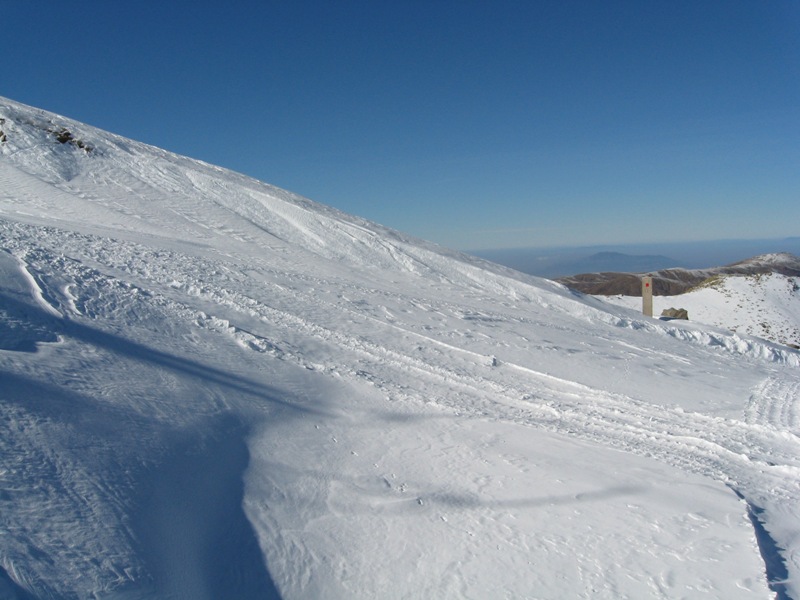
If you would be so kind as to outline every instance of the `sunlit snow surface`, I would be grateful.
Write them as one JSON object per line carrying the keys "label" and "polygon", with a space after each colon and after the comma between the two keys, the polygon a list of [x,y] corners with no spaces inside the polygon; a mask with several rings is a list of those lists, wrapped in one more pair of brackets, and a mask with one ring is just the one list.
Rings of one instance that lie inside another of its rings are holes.
{"label": "sunlit snow surface", "polygon": [[[676,296],[654,296],[654,315],[660,315],[663,310],[670,308],[683,308],[687,310],[690,320],[713,325],[747,335],[754,335],[782,344],[800,346],[800,278],[774,273],[764,274],[719,276],[689,292]],[[617,305],[641,309],[642,303],[641,298],[622,296],[612,296],[604,299]]]}
{"label": "sunlit snow surface", "polygon": [[[652,321],[551,284],[416,240],[251,179],[0,99],[0,279],[0,598],[765,598],[800,597],[800,360],[796,351],[700,324]],[[63,127],[71,134],[64,144],[56,138]]]}

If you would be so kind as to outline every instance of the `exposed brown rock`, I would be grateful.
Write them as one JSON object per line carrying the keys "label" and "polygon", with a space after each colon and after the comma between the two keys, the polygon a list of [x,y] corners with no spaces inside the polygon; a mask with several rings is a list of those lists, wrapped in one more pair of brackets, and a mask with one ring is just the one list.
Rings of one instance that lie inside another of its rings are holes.
{"label": "exposed brown rock", "polygon": [[688,311],[682,308],[678,309],[674,308],[670,308],[662,310],[661,317],[672,319],[688,320]]}

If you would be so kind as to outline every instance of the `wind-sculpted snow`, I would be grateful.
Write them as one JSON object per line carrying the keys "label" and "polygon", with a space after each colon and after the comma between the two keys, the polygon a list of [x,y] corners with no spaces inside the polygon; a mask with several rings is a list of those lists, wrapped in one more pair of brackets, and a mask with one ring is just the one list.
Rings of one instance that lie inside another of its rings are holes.
{"label": "wind-sculpted snow", "polygon": [[[181,598],[487,598],[800,597],[800,439],[798,435],[798,353],[765,342],[697,324],[655,321],[521,274],[416,240],[245,177],[7,101],[0,101],[5,141],[0,146],[0,519],[0,596],[48,598],[132,597]],[[52,134],[64,128],[84,145],[62,143]]]}
{"label": "wind-sculpted snow", "polygon": [[616,322],[622,327],[641,328],[645,327],[654,333],[673,337],[677,339],[723,350],[732,354],[737,354],[789,365],[796,367],[800,366],[800,355],[794,350],[772,343],[750,337],[742,337],[736,333],[706,328],[694,328],[687,326],[678,327],[659,325],[644,324],[640,319],[633,319],[623,318]]}

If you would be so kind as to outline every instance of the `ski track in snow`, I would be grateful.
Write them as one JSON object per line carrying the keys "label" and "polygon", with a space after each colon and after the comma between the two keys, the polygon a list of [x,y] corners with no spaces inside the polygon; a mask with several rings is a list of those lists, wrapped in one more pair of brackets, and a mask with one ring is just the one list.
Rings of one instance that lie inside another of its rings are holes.
{"label": "ski track in snow", "polygon": [[[248,450],[255,459],[268,439],[257,428],[275,419],[275,430],[301,416],[338,414],[319,380],[369,387],[398,407],[415,407],[484,422],[523,426],[657,461],[727,486],[746,502],[768,564],[778,551],[788,573],[787,583],[772,582],[775,593],[800,599],[800,354],[768,343],[711,328],[647,320],[573,294],[561,288],[419,243],[241,176],[110,136],[95,139],[98,157],[62,153],[55,163],[30,148],[0,162],[0,273],[3,277],[0,347],[5,389],[0,500],[25,516],[1,517],[0,594],[40,597],[87,597],[113,593],[209,598],[235,584],[255,597],[273,597],[314,584],[313,565],[328,568],[343,589],[315,591],[347,598],[348,563],[320,564],[312,546],[263,516],[270,513],[236,486],[245,476]],[[426,496],[388,473],[355,479],[315,473],[326,484],[328,513],[316,515],[305,527],[362,510],[371,517],[394,516],[438,504],[473,509],[481,502],[443,489]],[[470,598],[470,572],[453,562],[429,592]],[[212,567],[210,557],[185,550],[217,544],[226,549],[231,560]],[[277,559],[282,580],[270,581],[259,552]],[[588,568],[575,577],[615,590],[615,584]],[[325,428],[329,446],[357,458],[359,454]],[[6,127],[10,138],[24,133],[46,148],[46,133]],[[509,526],[509,541],[524,556],[526,539]],[[666,597],[673,584],[667,579],[651,584],[654,596]],[[227,482],[214,489],[198,474],[207,471]],[[465,449],[438,460],[456,469]],[[103,159],[111,166],[97,172],[80,162]],[[122,363],[126,378],[104,377]],[[612,488],[595,496],[630,493]],[[210,363],[223,346],[230,354]],[[204,490],[214,501],[192,498]],[[355,507],[339,499],[357,497]],[[80,580],[80,588],[58,588]]]}

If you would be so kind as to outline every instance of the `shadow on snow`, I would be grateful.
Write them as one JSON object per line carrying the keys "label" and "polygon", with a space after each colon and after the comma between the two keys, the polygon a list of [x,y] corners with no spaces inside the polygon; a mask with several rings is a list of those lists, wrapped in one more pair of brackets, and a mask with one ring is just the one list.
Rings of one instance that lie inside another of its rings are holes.
{"label": "shadow on snow", "polygon": [[[61,431],[62,436],[42,442],[100,469],[99,477],[108,487],[108,493],[127,495],[128,513],[119,517],[129,519],[133,538],[127,542],[140,549],[147,574],[116,589],[126,597],[215,598],[281,598],[270,576],[255,533],[243,510],[244,483],[243,475],[251,459],[245,442],[249,427],[238,418],[226,412],[208,417],[188,430],[149,418],[140,412],[67,389],[62,385],[44,382],[12,372],[1,371],[2,404],[23,411],[17,415],[43,428]],[[320,412],[291,402],[260,382],[144,345],[73,321],[59,319],[38,308],[0,293],[0,307],[23,317],[37,327],[111,351],[125,358],[148,363],[221,390],[290,409],[289,413]],[[33,590],[3,570],[0,574],[0,593],[25,600],[49,593],[44,583]],[[44,474],[57,480],[66,477],[52,468]],[[58,481],[58,487],[68,488],[70,481]],[[21,480],[16,484],[35,485],[33,481]]]}

